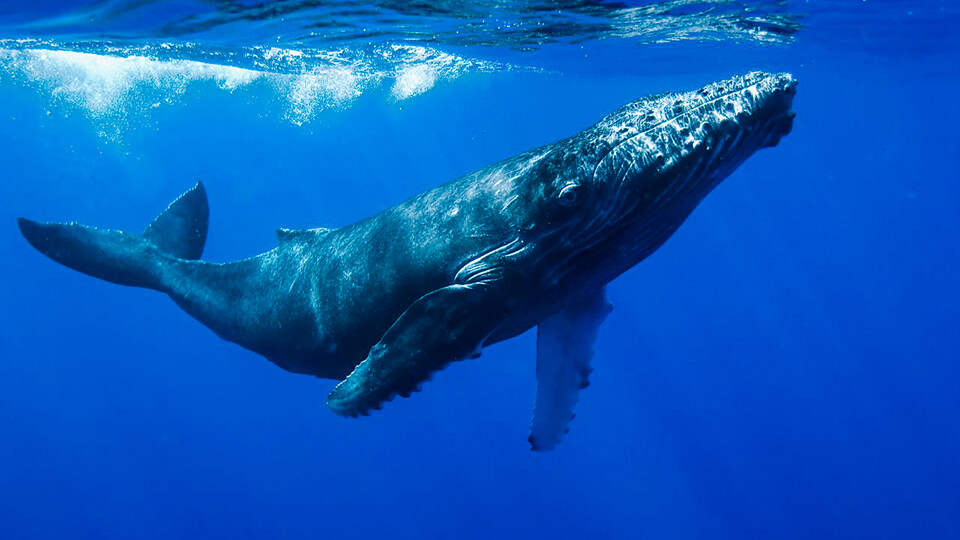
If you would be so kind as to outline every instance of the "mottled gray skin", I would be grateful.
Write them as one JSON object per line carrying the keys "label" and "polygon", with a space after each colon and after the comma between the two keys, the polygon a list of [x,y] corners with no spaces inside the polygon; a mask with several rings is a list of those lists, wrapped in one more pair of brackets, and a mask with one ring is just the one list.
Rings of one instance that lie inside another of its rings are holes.
{"label": "mottled gray skin", "polygon": [[[280,231],[279,247],[253,258],[223,265],[204,262],[159,246],[187,233],[156,233],[157,241],[142,241],[140,236],[69,225],[47,225],[21,219],[21,229],[34,246],[61,263],[110,281],[153,288],[169,294],[179,306],[223,338],[263,355],[288,371],[344,380],[327,403],[341,415],[365,414],[397,393],[407,395],[434,371],[453,361],[479,354],[481,347],[521,334],[569,304],[599,292],[605,284],[655,251],[715,186],[756,150],[774,145],[790,130],[795,82],[788,74],[750,73],[691,92],[651,96],[629,104],[571,138],[521,154],[431,190],[351,226],[330,230]],[[183,208],[202,198],[202,185],[184,196]],[[205,231],[206,216],[193,219]]]}

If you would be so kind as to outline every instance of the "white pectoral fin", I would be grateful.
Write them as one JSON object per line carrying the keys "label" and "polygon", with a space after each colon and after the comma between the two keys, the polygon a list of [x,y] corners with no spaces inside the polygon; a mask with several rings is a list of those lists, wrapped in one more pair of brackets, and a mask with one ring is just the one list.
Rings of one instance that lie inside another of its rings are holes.
{"label": "white pectoral fin", "polygon": [[558,444],[567,431],[580,390],[589,385],[590,362],[594,353],[594,344],[599,327],[611,310],[611,306],[607,300],[604,289],[600,290],[572,304],[539,324],[537,342],[537,396],[529,441],[533,450],[548,450]]}

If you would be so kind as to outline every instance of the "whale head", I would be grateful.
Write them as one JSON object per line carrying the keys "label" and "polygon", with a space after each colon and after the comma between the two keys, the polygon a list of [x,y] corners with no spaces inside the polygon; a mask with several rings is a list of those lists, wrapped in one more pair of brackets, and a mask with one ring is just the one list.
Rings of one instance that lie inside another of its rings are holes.
{"label": "whale head", "polygon": [[790,75],[755,72],[705,86],[692,92],[656,94],[630,103],[574,137],[555,145],[538,163],[536,216],[531,219],[531,235],[541,231],[538,240],[550,246],[552,269],[544,274],[545,287],[600,286],[642,260],[665,242],[707,194],[755,151],[776,145],[791,130],[794,114],[791,109],[797,81]]}

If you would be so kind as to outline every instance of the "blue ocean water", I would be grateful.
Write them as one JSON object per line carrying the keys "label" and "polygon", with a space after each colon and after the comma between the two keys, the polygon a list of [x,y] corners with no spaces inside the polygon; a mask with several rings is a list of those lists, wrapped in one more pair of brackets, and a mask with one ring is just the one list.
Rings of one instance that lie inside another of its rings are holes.
{"label": "blue ocean water", "polygon": [[[959,6],[951,0],[907,1],[434,2],[49,1],[0,5],[0,329],[0,538],[960,538],[960,121]],[[591,388],[582,392],[570,433],[553,452],[531,453],[526,440],[535,391],[534,333],[494,346],[479,360],[450,365],[419,393],[360,420],[339,419],[324,406],[334,382],[295,375],[217,337],[156,292],[107,284],[56,265],[29,247],[16,229],[17,216],[138,231],[199,178],[210,193],[211,221],[205,260],[233,261],[274,247],[275,229],[346,225],[450,179],[582,129],[624,103],[653,92],[685,90],[754,69],[792,72],[799,80],[794,131],[776,147],[758,152],[708,197],[664,247],[608,287],[614,310],[599,332]]]}

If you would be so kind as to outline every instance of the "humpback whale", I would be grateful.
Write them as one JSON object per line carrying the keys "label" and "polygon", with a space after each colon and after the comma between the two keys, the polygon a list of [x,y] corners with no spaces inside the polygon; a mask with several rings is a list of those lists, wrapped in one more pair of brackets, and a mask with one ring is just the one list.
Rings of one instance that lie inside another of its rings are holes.
{"label": "humpback whale", "polygon": [[222,338],[253,350],[287,371],[342,381],[328,395],[327,407],[344,416],[367,415],[397,395],[409,396],[438,370],[456,361],[479,356],[483,348],[537,327],[536,402],[529,441],[534,451],[554,447],[567,431],[579,390],[587,386],[597,329],[612,308],[603,291],[606,284],[650,255],[672,235],[702,199],[756,150],[776,145],[791,129],[796,81],[790,74],[753,72],[687,92],[658,94],[634,101],[570,138],[520,154],[430,190],[352,225],[334,229],[278,230],[278,247],[251,258],[225,264],[200,261],[207,233],[208,209],[204,186],[199,183],[176,200],[140,234],[67,223],[42,223],[22,218],[17,222],[25,239],[44,255],[70,268],[110,282],[160,291]]}

